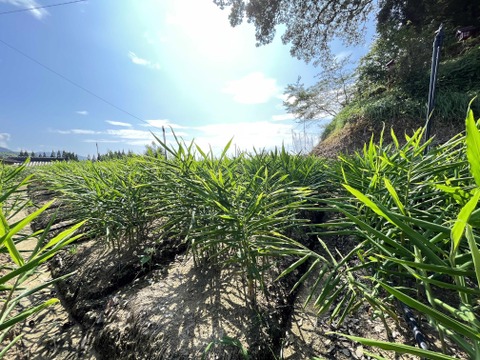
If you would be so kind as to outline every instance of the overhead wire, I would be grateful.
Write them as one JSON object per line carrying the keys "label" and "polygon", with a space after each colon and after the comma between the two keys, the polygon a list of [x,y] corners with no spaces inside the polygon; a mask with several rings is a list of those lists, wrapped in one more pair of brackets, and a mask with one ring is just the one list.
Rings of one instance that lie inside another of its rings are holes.
{"label": "overhead wire", "polygon": [[150,126],[156,127],[141,118],[122,108],[116,105],[110,101],[98,95],[92,91],[72,80],[48,66],[42,63],[31,56],[11,45],[0,39],[0,43],[21,55],[52,73],[66,81],[72,85],[78,88],[100,100],[105,103],[131,117],[147,124]]}
{"label": "overhead wire", "polygon": [[23,12],[48,8],[66,5],[83,2],[87,1],[89,0],[75,0],[67,2],[53,4],[38,6],[27,8],[18,9],[0,12],[0,15],[4,15],[9,14]]}

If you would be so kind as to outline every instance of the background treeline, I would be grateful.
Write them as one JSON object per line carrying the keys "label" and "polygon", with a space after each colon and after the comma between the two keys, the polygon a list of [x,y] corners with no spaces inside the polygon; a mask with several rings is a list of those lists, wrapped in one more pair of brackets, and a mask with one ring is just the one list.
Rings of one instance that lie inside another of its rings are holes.
{"label": "background treeline", "polygon": [[18,157],[23,158],[31,157],[32,158],[36,157],[39,158],[53,158],[65,160],[71,160],[78,161],[79,159],[77,154],[73,152],[69,152],[64,150],[61,153],[59,149],[55,152],[53,149],[48,155],[46,152],[33,152],[35,151],[30,152],[22,150],[18,153]]}

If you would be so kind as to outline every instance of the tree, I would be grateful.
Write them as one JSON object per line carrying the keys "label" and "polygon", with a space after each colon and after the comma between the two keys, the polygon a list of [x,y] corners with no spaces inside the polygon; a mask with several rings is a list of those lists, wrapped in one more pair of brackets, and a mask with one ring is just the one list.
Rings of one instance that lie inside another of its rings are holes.
{"label": "tree", "polygon": [[294,114],[299,122],[335,117],[343,107],[351,102],[353,95],[355,78],[352,70],[347,69],[350,64],[348,56],[347,58],[333,60],[322,72],[317,75],[318,81],[315,85],[306,88],[304,84],[300,82],[300,77],[295,84],[289,84],[283,93],[287,95],[287,99],[284,103],[287,112]]}
{"label": "tree", "polygon": [[480,20],[480,2],[476,0],[425,0],[421,1],[417,0],[384,0],[377,14],[377,30],[382,33],[391,29],[396,29],[408,23],[420,32],[433,23],[433,28],[438,28],[439,24],[443,23],[445,27],[454,29],[458,27],[474,25]]}
{"label": "tree", "polygon": [[368,17],[375,7],[376,0],[297,0],[293,1],[287,0],[214,0],[215,4],[221,8],[231,7],[229,19],[232,26],[240,25],[244,18],[255,26],[257,46],[271,43],[275,36],[277,26],[284,25],[285,29],[282,39],[283,44],[291,44],[291,55],[307,62],[314,60],[316,64],[331,58],[329,42],[335,38],[340,39],[346,45],[354,45],[363,42]]}
{"label": "tree", "polygon": [[427,26],[432,26],[436,29],[442,23],[453,31],[458,27],[478,24],[480,20],[480,1],[476,0],[294,0],[213,0],[216,5],[223,9],[230,8],[229,20],[232,26],[238,26],[246,19],[255,26],[257,46],[271,43],[275,36],[277,27],[281,25],[285,26],[285,31],[281,37],[284,44],[291,44],[291,55],[307,62],[314,60],[316,64],[325,63],[332,59],[329,44],[335,38],[341,40],[346,46],[359,44],[363,41],[369,15],[375,14],[378,34],[384,34],[388,31],[395,31],[409,23],[419,31],[423,30]]}

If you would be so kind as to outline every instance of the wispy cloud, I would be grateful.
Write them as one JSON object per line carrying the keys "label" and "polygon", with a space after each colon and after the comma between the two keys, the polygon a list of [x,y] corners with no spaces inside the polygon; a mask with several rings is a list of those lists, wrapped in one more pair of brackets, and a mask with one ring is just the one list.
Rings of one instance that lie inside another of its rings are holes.
{"label": "wispy cloud", "polygon": [[85,110],[80,110],[75,112],[80,115],[85,116],[89,115],[89,112]]}
{"label": "wispy cloud", "polygon": [[276,81],[276,79],[268,78],[261,72],[254,72],[240,79],[229,81],[222,90],[224,93],[231,94],[236,102],[244,104],[255,104],[266,103],[272,98],[278,95],[279,91]]}
{"label": "wispy cloud", "polygon": [[94,130],[84,129],[72,129],[71,132],[73,134],[81,135],[85,135],[98,134],[99,132]]}
{"label": "wispy cloud", "polygon": [[[124,128],[122,129],[109,129],[103,130],[81,129],[75,129],[61,130],[57,129],[49,131],[59,134],[66,135],[98,135],[98,138],[90,138],[82,140],[83,142],[92,143],[98,142],[99,143],[122,143],[135,146],[143,146],[151,143],[155,138],[150,130],[139,130],[128,128]],[[108,120],[106,122],[112,125],[126,127],[131,127],[131,124]],[[185,136],[188,134],[182,133],[178,133],[177,136]]]}
{"label": "wispy cloud", "polygon": [[7,143],[10,139],[11,135],[8,133],[0,133],[0,147],[3,147],[8,148]]}
{"label": "wispy cloud", "polygon": [[118,143],[122,142],[120,140],[104,139],[87,139],[82,142],[89,143]]}
{"label": "wispy cloud", "polygon": [[283,142],[286,144],[291,142],[291,133],[293,128],[293,124],[286,124],[268,121],[259,121],[255,122],[248,122],[226,123],[205,125],[193,128],[199,131],[199,136],[195,138],[197,144],[203,148],[208,149],[209,145],[216,151],[223,148],[230,139],[233,138],[233,144],[238,148],[244,150],[250,150],[254,148],[273,148],[276,146],[281,146]]}
{"label": "wispy cloud", "polygon": [[152,140],[154,139],[152,135],[149,131],[130,129],[109,129],[104,133],[114,136],[125,139],[142,139]]}
{"label": "wispy cloud", "polygon": [[[6,3],[23,9],[36,8],[42,6],[35,0],[0,0],[0,3]],[[44,9],[33,9],[29,11],[32,15],[38,19],[42,20],[45,16],[50,15],[48,11]]]}
{"label": "wispy cloud", "polygon": [[71,130],[50,130],[50,132],[61,134],[71,134]]}
{"label": "wispy cloud", "polygon": [[273,121],[282,121],[293,120],[295,119],[295,115],[293,114],[282,114],[280,115],[273,115],[272,118]]}
{"label": "wispy cloud", "polygon": [[60,134],[66,134],[85,135],[100,134],[101,132],[93,130],[87,129],[74,129],[64,130],[60,130],[56,129],[58,130],[50,130],[50,132],[52,132]]}
{"label": "wispy cloud", "polygon": [[140,57],[135,54],[134,52],[130,51],[128,54],[129,57],[133,63],[137,65],[144,66],[154,69],[158,70],[161,68],[159,63],[155,63],[151,61]]}
{"label": "wispy cloud", "polygon": [[188,127],[173,123],[168,119],[153,119],[151,120],[145,120],[146,124],[142,125],[145,126],[151,126],[153,127],[160,128],[163,126],[168,128],[170,127],[174,129],[184,129],[188,128]]}
{"label": "wispy cloud", "polygon": [[348,58],[352,55],[352,51],[343,51],[335,55],[335,59],[338,61],[341,61]]}
{"label": "wispy cloud", "polygon": [[123,122],[108,120],[106,120],[107,123],[114,126],[127,127],[132,127],[132,124]]}

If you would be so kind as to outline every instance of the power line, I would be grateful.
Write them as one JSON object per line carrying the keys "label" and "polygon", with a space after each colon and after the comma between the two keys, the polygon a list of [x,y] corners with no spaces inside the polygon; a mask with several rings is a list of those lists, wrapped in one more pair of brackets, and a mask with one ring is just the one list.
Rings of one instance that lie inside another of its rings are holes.
{"label": "power line", "polygon": [[124,109],[121,108],[116,105],[79,84],[40,62],[29,55],[0,39],[0,43],[4,45],[23,56],[52,73],[56,75],[66,81],[78,88],[91,95],[120,111],[130,116],[151,126],[148,122],[133,114]]}
{"label": "power line", "polygon": [[33,7],[27,8],[17,9],[8,11],[0,12],[0,15],[10,14],[15,13],[29,11],[47,8],[60,6],[72,4],[82,2],[89,1],[87,0],[75,0],[73,1],[65,2],[61,3],[46,5]]}

